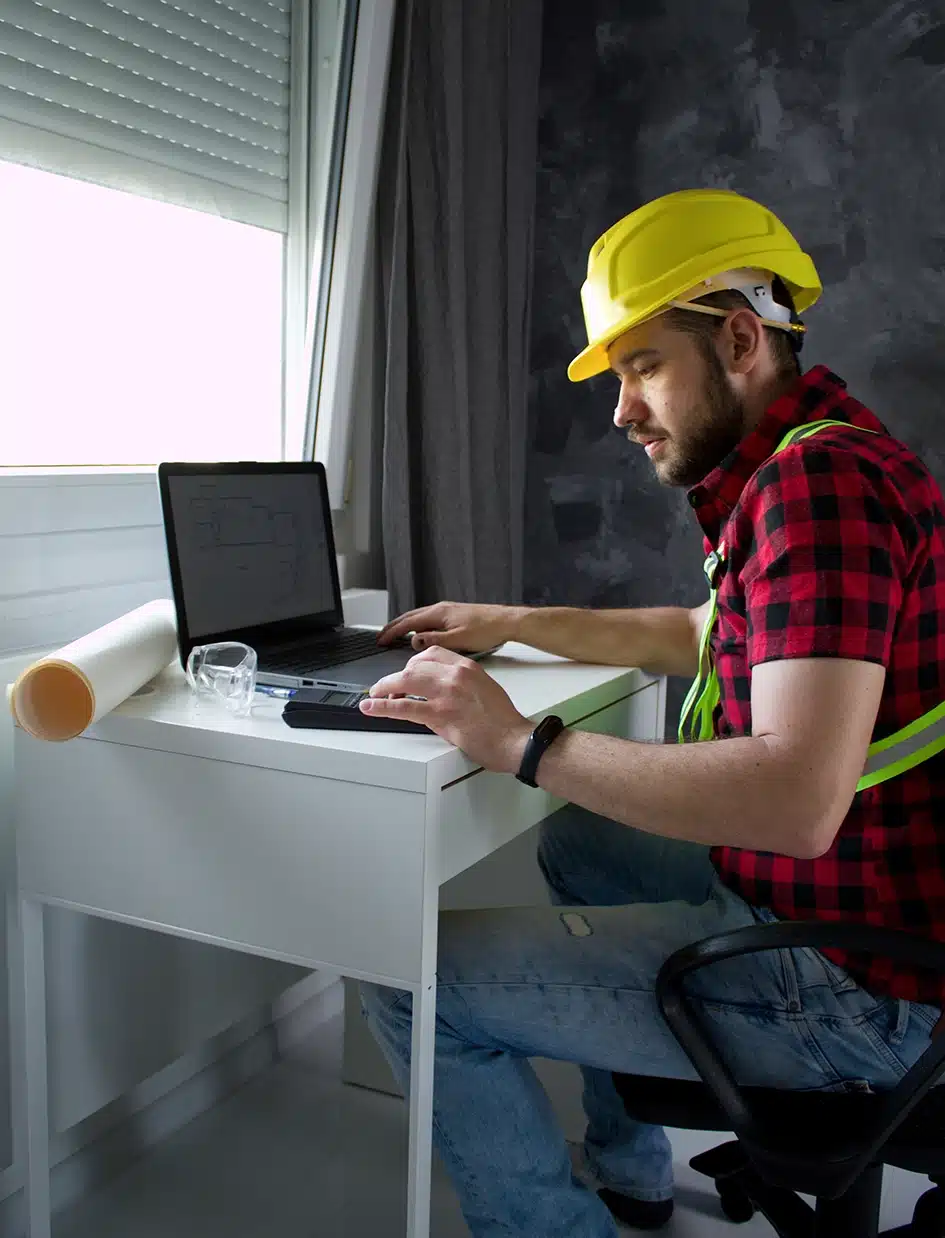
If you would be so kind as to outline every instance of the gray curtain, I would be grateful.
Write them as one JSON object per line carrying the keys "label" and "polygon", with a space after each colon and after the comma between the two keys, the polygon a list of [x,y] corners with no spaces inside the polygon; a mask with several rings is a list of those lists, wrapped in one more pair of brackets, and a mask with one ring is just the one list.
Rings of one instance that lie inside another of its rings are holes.
{"label": "gray curtain", "polygon": [[393,613],[442,599],[521,602],[527,387],[542,0],[402,0],[398,15],[378,201],[378,261],[384,400],[382,516],[386,581]]}

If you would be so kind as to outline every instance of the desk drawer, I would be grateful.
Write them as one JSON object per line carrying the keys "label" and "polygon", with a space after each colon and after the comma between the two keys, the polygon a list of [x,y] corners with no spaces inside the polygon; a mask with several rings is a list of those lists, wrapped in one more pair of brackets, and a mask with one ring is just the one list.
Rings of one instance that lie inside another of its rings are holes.
{"label": "desk drawer", "polygon": [[131,923],[308,966],[376,976],[419,979],[424,868],[425,797],[419,794],[85,739],[54,745],[17,735],[17,836],[20,888],[52,902]]}

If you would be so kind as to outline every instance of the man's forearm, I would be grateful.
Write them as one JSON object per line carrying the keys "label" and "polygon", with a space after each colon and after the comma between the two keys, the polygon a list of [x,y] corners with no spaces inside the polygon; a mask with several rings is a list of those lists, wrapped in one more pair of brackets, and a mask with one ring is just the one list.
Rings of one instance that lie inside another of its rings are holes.
{"label": "man's forearm", "polygon": [[766,738],[748,737],[682,745],[649,745],[592,733],[566,730],[547,750],[539,765],[537,781],[543,789],[606,817],[654,834],[712,845],[731,845],[808,858],[827,849],[840,823],[824,821],[824,811],[806,788],[802,771],[796,770]]}
{"label": "man's forearm", "polygon": [[693,676],[697,669],[698,634],[695,630],[692,611],[676,607],[615,610],[590,610],[560,607],[540,607],[523,610],[517,626],[516,639],[537,648],[575,660],[610,665],[638,666],[651,673]]}

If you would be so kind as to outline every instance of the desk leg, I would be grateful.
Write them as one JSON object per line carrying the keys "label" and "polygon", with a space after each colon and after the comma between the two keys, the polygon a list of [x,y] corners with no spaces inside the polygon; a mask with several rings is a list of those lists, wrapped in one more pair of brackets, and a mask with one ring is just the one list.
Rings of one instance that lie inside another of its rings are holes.
{"label": "desk leg", "polygon": [[429,1238],[431,1177],[434,1052],[434,1033],[436,1002],[436,979],[427,986],[414,991],[411,1055],[408,1185],[407,1238]]}
{"label": "desk leg", "polygon": [[24,1059],[25,1187],[29,1238],[51,1238],[47,1051],[43,911],[43,903],[24,897],[20,904],[20,920],[22,959]]}

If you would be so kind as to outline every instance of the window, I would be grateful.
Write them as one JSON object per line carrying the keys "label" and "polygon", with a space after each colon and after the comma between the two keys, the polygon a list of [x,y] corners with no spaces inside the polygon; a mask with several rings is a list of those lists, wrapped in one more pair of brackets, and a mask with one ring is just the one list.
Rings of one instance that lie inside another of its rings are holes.
{"label": "window", "polygon": [[333,506],[343,506],[350,469],[358,323],[364,296],[395,0],[143,0],[128,6],[105,0],[32,0],[8,12],[0,0],[0,467],[146,465],[169,458],[321,458],[328,469]]}
{"label": "window", "polygon": [[0,165],[0,465],[151,465],[162,459],[279,459],[282,447],[283,234],[11,163]]}

